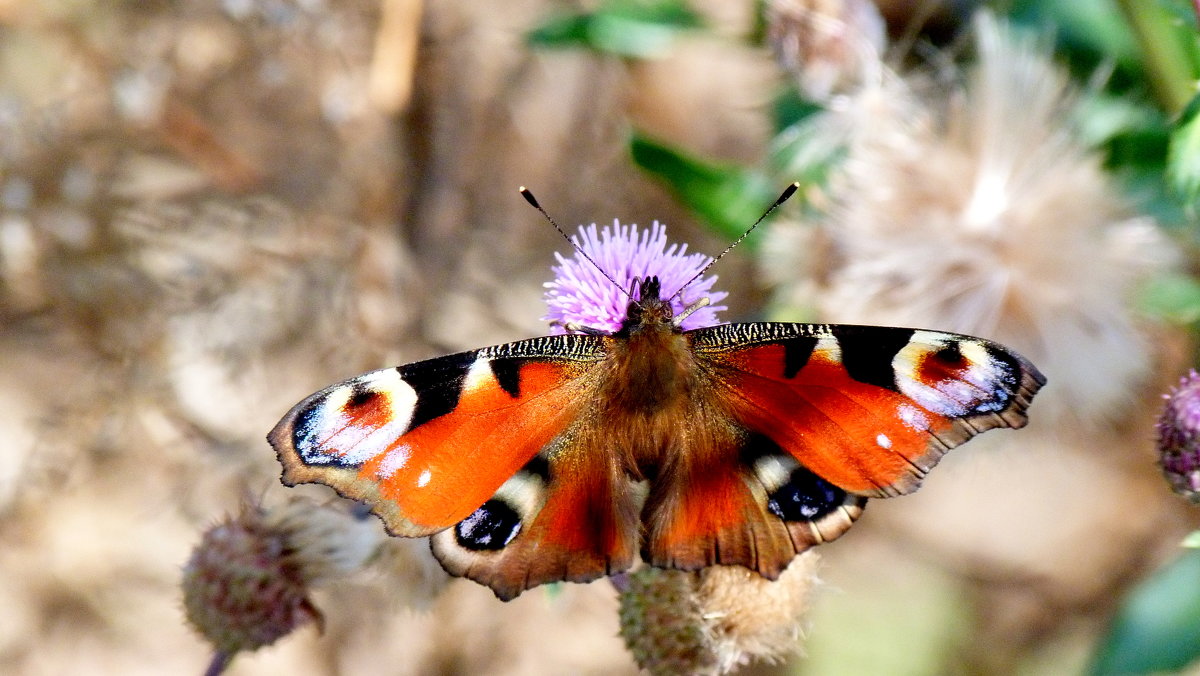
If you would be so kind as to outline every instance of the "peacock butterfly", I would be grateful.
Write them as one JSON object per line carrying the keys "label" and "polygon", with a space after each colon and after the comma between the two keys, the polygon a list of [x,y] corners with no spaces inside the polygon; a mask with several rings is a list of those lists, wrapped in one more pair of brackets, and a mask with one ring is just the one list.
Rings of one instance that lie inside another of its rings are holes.
{"label": "peacock butterfly", "polygon": [[574,326],[575,333],[534,338],[370,372],[318,391],[292,408],[268,435],[282,464],[284,484],[321,483],[368,505],[394,536],[431,536],[432,552],[448,572],[483,583],[505,601],[536,585],[559,580],[585,582],[631,568],[637,556],[653,566],[689,570],[715,565],[741,565],[774,580],[800,551],[841,536],[861,514],[868,498],[910,494],[946,452],[989,428],[1025,426],[1027,406],[1046,379],[1024,357],[994,342],[953,333],[888,327],[783,323],[740,323],[685,330],[680,325],[695,306],[677,314],[653,275],[634,284],[624,321],[614,333]]}

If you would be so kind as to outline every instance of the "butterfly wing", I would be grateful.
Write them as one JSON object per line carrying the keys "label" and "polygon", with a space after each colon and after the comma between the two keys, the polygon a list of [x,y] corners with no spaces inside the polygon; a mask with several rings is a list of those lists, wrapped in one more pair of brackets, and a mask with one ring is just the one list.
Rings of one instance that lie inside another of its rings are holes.
{"label": "butterfly wing", "polygon": [[933,331],[864,326],[757,323],[718,326],[689,333],[694,350],[720,387],[719,394],[737,423],[772,440],[808,471],[847,492],[869,497],[886,497],[910,493],[946,452],[985,430],[1001,427],[1021,428],[1028,422],[1024,411],[1046,379],[1025,358],[998,344],[968,336]]}
{"label": "butterfly wing", "polygon": [[448,572],[471,579],[490,587],[501,600],[509,600],[526,589],[553,581],[587,582],[631,567],[637,550],[643,490],[628,475],[618,456],[612,453],[597,434],[603,428],[588,422],[586,414],[572,428],[542,451],[531,466],[506,483],[496,495],[464,521],[431,537],[432,551]]}
{"label": "butterfly wing", "polygon": [[556,336],[523,341],[367,373],[317,392],[295,406],[268,435],[284,467],[283,481],[290,485],[313,482],[329,485],[346,497],[366,502],[381,516],[391,533],[406,536],[423,536],[442,530],[468,517],[566,428],[578,410],[588,368],[603,359],[603,343],[588,336]]}
{"label": "butterfly wing", "polygon": [[369,506],[393,534],[414,537],[434,534],[433,551],[449,572],[483,582],[505,600],[536,584],[563,579],[586,581],[629,566],[636,548],[638,499],[633,484],[610,456],[584,452],[579,430],[597,429],[596,425],[579,425],[596,384],[596,367],[605,357],[605,342],[597,336],[571,335],[538,338],[367,373],[316,393],[296,405],[268,435],[284,468],[284,484],[320,483]]}
{"label": "butterfly wing", "polygon": [[762,323],[713,326],[686,333],[700,376],[688,452],[674,454],[647,499],[644,558],[655,565],[691,569],[716,564],[744,565],[772,579],[803,549],[840,537],[862,513],[867,497],[885,497],[912,492],[945,452],[988,428],[1024,426],[1026,406],[1045,378],[1022,357],[994,343],[957,334],[876,327]]}

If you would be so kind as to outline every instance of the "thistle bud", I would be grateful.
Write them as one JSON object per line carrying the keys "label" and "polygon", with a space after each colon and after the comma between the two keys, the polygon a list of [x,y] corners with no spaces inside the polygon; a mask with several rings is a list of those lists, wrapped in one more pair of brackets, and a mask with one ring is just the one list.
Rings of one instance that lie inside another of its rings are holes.
{"label": "thistle bud", "polygon": [[625,588],[620,595],[620,633],[637,664],[649,674],[716,674],[717,661],[704,636],[703,619],[695,592],[696,573],[652,568],[644,568],[626,576]]}
{"label": "thistle bud", "polygon": [[1167,403],[1157,423],[1159,460],[1163,473],[1175,492],[1186,497],[1193,502],[1200,503],[1200,375],[1193,368],[1165,398]]}
{"label": "thistle bud", "polygon": [[364,566],[374,554],[383,538],[376,524],[355,519],[351,514],[298,499],[268,510],[258,505],[245,505],[239,514],[207,530],[183,570],[184,607],[188,620],[213,647],[216,654],[208,673],[220,673],[236,653],[264,647],[310,622],[321,628],[322,615],[308,598],[312,585],[341,577]]}

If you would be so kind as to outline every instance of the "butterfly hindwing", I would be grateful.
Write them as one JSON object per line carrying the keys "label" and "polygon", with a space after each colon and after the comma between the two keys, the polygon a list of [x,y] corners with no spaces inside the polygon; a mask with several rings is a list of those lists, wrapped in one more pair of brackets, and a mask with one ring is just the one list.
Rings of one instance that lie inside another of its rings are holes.
{"label": "butterfly hindwing", "polygon": [[837,538],[861,515],[866,498],[849,494],[808,472],[770,439],[730,424],[726,417],[701,404],[701,411],[693,419],[687,453],[675,453],[654,482],[645,507],[646,540],[643,545],[643,559],[655,566],[692,570],[712,565],[742,565],[774,580],[798,554],[812,546]]}
{"label": "butterfly hindwing", "polygon": [[556,441],[535,459],[536,468],[521,471],[475,513],[452,528],[436,534],[431,540],[434,554],[449,573],[475,580],[492,588],[498,597],[507,601],[530,587],[554,581],[586,582],[631,567],[636,551],[642,488],[630,478],[618,459],[594,439],[579,438],[593,436],[598,428],[584,424]]}
{"label": "butterfly hindwing", "polygon": [[862,326],[763,323],[723,325],[687,333],[699,361],[719,386],[715,396],[728,405],[728,414],[747,430],[770,438],[807,471],[846,492],[868,497],[885,497],[912,492],[945,452],[981,432],[998,427],[1024,427],[1025,409],[1045,378],[1022,357],[994,343],[962,335],[932,331]]}
{"label": "butterfly hindwing", "polygon": [[367,503],[394,534],[409,536],[429,535],[467,519],[559,436],[578,415],[589,369],[603,359],[603,343],[593,336],[552,336],[487,348],[367,373],[316,393],[295,406],[268,435],[284,467],[285,484],[314,482],[329,485],[343,495]]}

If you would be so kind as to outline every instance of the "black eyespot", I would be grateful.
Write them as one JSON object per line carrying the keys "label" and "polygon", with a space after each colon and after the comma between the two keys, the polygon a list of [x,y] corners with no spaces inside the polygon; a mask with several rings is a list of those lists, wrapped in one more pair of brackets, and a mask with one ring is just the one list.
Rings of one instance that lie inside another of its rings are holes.
{"label": "black eyespot", "polygon": [[380,393],[376,391],[367,389],[362,383],[355,383],[352,390],[352,393],[345,406],[346,409],[351,410],[368,404],[379,398]]}
{"label": "black eyespot", "polygon": [[942,363],[949,366],[963,366],[967,365],[967,361],[961,350],[960,344],[956,342],[951,342],[940,348],[933,356]]}
{"label": "black eyespot", "polygon": [[768,510],[785,521],[816,521],[837,509],[846,500],[846,492],[805,469],[801,467],[794,470],[786,483],[769,495],[767,506]]}
{"label": "black eyespot", "polygon": [[464,548],[476,551],[496,551],[504,548],[519,534],[522,525],[520,515],[508,504],[502,500],[491,499],[454,527],[457,541]]}

